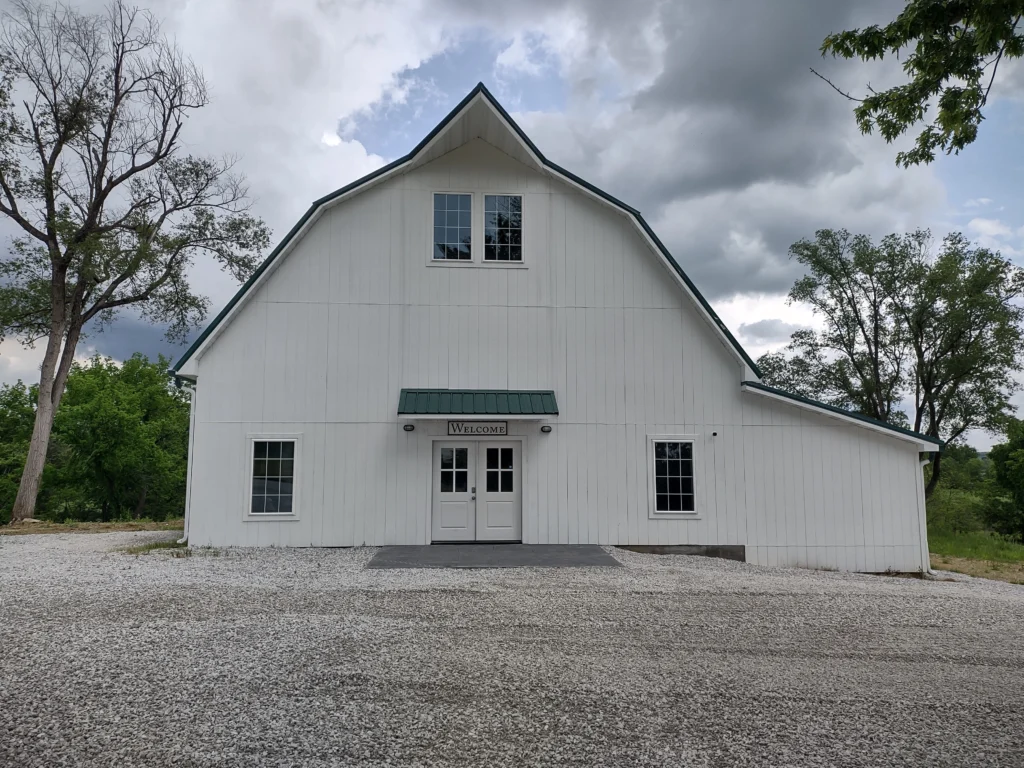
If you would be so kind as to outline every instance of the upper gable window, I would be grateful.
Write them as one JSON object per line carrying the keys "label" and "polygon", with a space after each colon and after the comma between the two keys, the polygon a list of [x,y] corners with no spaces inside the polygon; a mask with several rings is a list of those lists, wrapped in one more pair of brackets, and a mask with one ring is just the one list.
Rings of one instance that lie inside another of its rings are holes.
{"label": "upper gable window", "polygon": [[518,262],[522,261],[522,195],[485,195],[484,214],[484,261],[493,261]]}
{"label": "upper gable window", "polygon": [[471,242],[472,196],[468,194],[458,194],[436,193],[434,197],[434,244],[432,258],[436,260],[471,260]]}

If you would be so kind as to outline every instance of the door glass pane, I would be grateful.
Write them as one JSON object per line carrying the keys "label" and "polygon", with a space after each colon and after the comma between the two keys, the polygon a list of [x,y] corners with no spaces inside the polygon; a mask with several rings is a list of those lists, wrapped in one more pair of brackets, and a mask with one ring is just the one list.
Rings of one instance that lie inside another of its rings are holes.
{"label": "door glass pane", "polygon": [[441,493],[449,493],[453,491],[453,471],[441,471]]}
{"label": "door glass pane", "polygon": [[455,448],[455,469],[464,469],[468,468],[468,448]]}
{"label": "door glass pane", "polygon": [[497,469],[499,464],[499,449],[495,448],[488,448],[486,454],[486,465],[487,469]]}
{"label": "door glass pane", "polygon": [[486,473],[487,481],[486,490],[491,493],[499,491],[499,472],[491,470]]}
{"label": "door glass pane", "polygon": [[455,470],[455,492],[460,493],[468,491],[468,472],[464,470]]}
{"label": "door glass pane", "polygon": [[454,451],[450,448],[442,448],[441,455],[441,465],[442,469],[453,469]]}
{"label": "door glass pane", "polygon": [[501,469],[513,469],[513,448],[501,448]]}
{"label": "door glass pane", "polygon": [[513,492],[513,471],[503,471],[501,474],[501,492]]}

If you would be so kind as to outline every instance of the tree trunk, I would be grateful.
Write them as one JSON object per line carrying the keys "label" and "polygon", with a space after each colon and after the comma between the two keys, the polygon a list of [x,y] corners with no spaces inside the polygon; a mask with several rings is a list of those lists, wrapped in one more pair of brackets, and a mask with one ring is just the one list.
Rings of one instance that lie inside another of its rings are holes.
{"label": "tree trunk", "polygon": [[134,512],[134,519],[140,519],[145,508],[147,493],[147,486],[144,485],[143,487]]}
{"label": "tree trunk", "polygon": [[55,415],[63,395],[64,387],[74,359],[75,351],[82,327],[75,322],[68,331],[66,341],[63,332],[51,333],[48,340],[41,371],[36,414],[29,449],[18,492],[12,511],[11,523],[33,517],[45,463],[51,433]]}
{"label": "tree trunk", "polygon": [[925,499],[930,498],[938,484],[940,476],[941,453],[937,452],[931,453],[932,471],[931,477],[925,489]]}

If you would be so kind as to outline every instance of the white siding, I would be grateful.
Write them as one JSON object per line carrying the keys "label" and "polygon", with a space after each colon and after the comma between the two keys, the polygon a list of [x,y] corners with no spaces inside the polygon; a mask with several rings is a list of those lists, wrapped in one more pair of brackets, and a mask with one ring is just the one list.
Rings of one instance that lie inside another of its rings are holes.
{"label": "white siding", "polygon": [[[875,571],[922,567],[918,457],[913,444],[741,391],[742,367],[624,216],[477,140],[326,211],[199,360],[189,541],[196,544],[349,546],[430,541],[431,436],[443,434],[444,423],[427,423],[408,434],[395,414],[401,387],[554,389],[561,411],[547,436],[532,422],[510,423],[510,433],[523,438],[523,540],[538,543],[660,544],[743,544],[750,562]],[[445,191],[523,193],[526,268],[430,266],[432,191]],[[246,434],[271,432],[303,434],[299,520],[286,522],[242,521],[247,478]],[[654,434],[696,434],[698,519],[649,519],[647,441]]]}

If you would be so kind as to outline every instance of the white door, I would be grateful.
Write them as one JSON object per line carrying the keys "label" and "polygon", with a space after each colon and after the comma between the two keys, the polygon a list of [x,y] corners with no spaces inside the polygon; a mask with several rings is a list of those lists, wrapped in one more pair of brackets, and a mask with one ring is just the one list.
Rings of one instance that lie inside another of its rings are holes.
{"label": "white door", "polygon": [[432,542],[479,541],[520,541],[522,536],[521,477],[521,442],[438,442],[434,444],[433,467]]}
{"label": "white door", "polygon": [[477,448],[475,443],[446,443],[434,445],[432,540],[441,542],[460,541],[472,541],[476,538],[475,485],[476,480],[475,467]]}
{"label": "white door", "polygon": [[483,442],[479,443],[476,537],[477,541],[520,541],[522,536],[521,492],[521,442]]}

